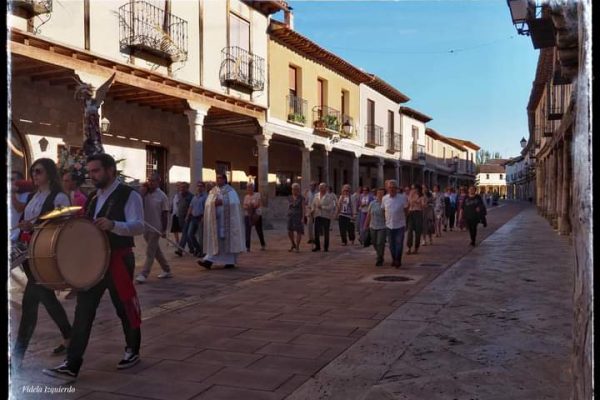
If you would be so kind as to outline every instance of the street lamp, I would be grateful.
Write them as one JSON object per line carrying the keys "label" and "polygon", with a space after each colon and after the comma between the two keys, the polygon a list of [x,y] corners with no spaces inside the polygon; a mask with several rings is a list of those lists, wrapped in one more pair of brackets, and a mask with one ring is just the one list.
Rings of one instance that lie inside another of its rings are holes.
{"label": "street lamp", "polygon": [[523,35],[529,35],[529,31],[524,27],[530,17],[531,13],[530,12],[531,3],[530,0],[507,0],[508,5],[510,10],[512,20],[517,30],[518,34]]}
{"label": "street lamp", "polygon": [[100,122],[100,127],[101,133],[105,134],[109,132],[110,122],[106,117],[103,117]]}
{"label": "street lamp", "polygon": [[352,126],[348,119],[342,124],[342,128],[343,132],[347,135],[350,135],[352,128]]}
{"label": "street lamp", "polygon": [[520,142],[521,147],[524,148],[525,148],[526,144],[527,144],[527,140],[523,137]]}

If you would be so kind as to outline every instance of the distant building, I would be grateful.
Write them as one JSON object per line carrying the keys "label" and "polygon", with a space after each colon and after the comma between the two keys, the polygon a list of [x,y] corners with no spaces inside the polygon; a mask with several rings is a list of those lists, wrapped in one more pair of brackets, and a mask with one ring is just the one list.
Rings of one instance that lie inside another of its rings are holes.
{"label": "distant building", "polygon": [[494,159],[487,162],[487,163],[479,166],[479,170],[476,177],[476,186],[480,192],[482,188],[487,193],[497,193],[501,196],[507,196],[507,186],[505,164],[508,160]]}

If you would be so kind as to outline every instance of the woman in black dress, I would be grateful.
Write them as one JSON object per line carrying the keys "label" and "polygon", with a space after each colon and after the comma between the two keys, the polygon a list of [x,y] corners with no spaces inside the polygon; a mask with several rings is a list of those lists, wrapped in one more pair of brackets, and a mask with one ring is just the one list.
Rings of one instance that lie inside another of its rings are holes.
{"label": "woman in black dress", "polygon": [[288,233],[291,243],[290,252],[294,251],[299,252],[299,246],[304,230],[305,214],[304,216],[305,204],[304,197],[301,195],[300,186],[297,182],[292,185],[292,193],[288,199],[289,203],[288,210],[288,221],[287,225]]}
{"label": "woman in black dress", "polygon": [[482,215],[485,211],[485,206],[481,196],[477,195],[475,187],[471,186],[468,190],[468,194],[462,202],[462,214],[470,235],[471,240],[470,245],[475,247],[476,243],[477,227],[482,218]]}

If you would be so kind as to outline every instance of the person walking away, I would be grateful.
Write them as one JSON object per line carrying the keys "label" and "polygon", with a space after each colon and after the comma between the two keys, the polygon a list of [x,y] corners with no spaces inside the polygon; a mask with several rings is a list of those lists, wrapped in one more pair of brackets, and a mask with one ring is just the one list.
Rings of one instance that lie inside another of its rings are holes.
{"label": "person walking away", "polygon": [[423,228],[423,211],[426,205],[426,199],[424,196],[420,185],[416,185],[409,194],[408,199],[408,217],[407,232],[408,230],[407,245],[408,249],[407,254],[412,254],[413,238],[415,248],[414,253],[417,254],[419,249],[421,236]]}
{"label": "person walking away", "polygon": [[287,226],[288,234],[291,244],[290,252],[294,251],[299,252],[299,246],[301,242],[302,236],[304,233],[304,224],[306,220],[305,211],[306,207],[304,198],[301,194],[301,189],[299,183],[293,183],[291,188],[292,193],[288,198],[288,203]]}
{"label": "person walking away", "polygon": [[217,183],[210,191],[206,200],[204,214],[203,248],[206,255],[197,263],[209,271],[214,263],[224,264],[224,268],[235,268],[238,256],[246,250],[243,212],[240,200],[234,188],[229,185],[225,174],[219,173],[217,177]]}
{"label": "person walking away", "polygon": [[143,197],[144,211],[144,218],[147,225],[143,235],[146,242],[146,259],[142,271],[136,276],[135,281],[140,284],[145,282],[149,275],[155,259],[157,260],[163,272],[156,276],[161,279],[171,278],[173,276],[170,266],[163,253],[160,247],[159,238],[166,238],[166,233],[169,213],[170,209],[168,197],[159,187],[160,183],[160,177],[157,173],[153,173],[148,179],[148,193]]}
{"label": "person walking away", "polygon": [[202,239],[198,240],[198,233],[201,237],[203,233],[204,213],[207,196],[205,189],[205,184],[199,180],[196,185],[196,193],[191,200],[187,212],[186,218],[187,232],[186,231],[187,242],[191,252],[197,257],[203,257],[204,255]]}
{"label": "person walking away", "polygon": [[353,246],[354,245],[355,239],[355,226],[354,222],[355,218],[355,210],[352,204],[350,190],[350,185],[344,185],[342,189],[342,193],[339,198],[337,204],[337,209],[339,228],[343,246],[348,245],[348,238]]}
{"label": "person walking away", "polygon": [[390,180],[389,185],[389,193],[382,198],[382,206],[385,218],[385,223],[389,245],[390,252],[392,257],[392,266],[399,268],[401,264],[404,240],[404,236],[406,225],[406,212],[408,205],[407,197],[403,194],[398,193],[398,183],[394,180]]}
{"label": "person walking away", "polygon": [[456,221],[458,228],[460,231],[464,231],[466,229],[466,225],[464,220],[463,207],[463,203],[467,196],[467,192],[464,186],[461,186],[459,190],[459,194],[457,197],[457,203],[456,207],[457,211],[457,217]]}
{"label": "person walking away", "polygon": [[304,212],[306,220],[306,225],[308,233],[308,244],[314,244],[314,218],[311,212],[311,205],[315,195],[317,192],[317,184],[315,181],[311,181],[309,187],[309,189],[305,192],[304,196],[305,202],[305,208]]}
{"label": "person walking away", "polygon": [[251,246],[251,231],[253,226],[254,226],[261,244],[261,250],[265,250],[265,242],[262,225],[261,200],[260,193],[254,191],[255,187],[253,183],[249,183],[246,188],[246,194],[243,201],[243,206],[245,213],[245,231],[246,249],[249,253]]}
{"label": "person walking away", "polygon": [[67,382],[76,380],[83,362],[83,358],[90,336],[97,309],[104,292],[108,289],[111,300],[121,321],[126,343],[125,354],[115,367],[119,369],[131,368],[140,361],[141,329],[141,311],[133,280],[135,265],[135,258],[132,249],[135,245],[133,237],[144,233],[144,219],[142,198],[134,189],[119,182],[115,160],[107,154],[97,154],[88,158],[87,169],[92,182],[98,190],[90,194],[86,209],[86,213],[96,226],[107,233],[111,255],[107,272],[99,283],[87,290],[78,290],[71,340],[68,347],[66,360],[58,367],[42,370],[46,374]]}
{"label": "person walking away", "polygon": [[331,221],[334,217],[336,209],[336,198],[332,193],[328,193],[328,189],[326,183],[321,183],[319,186],[319,191],[314,198],[311,206],[311,210],[315,218],[315,245],[312,251],[316,252],[321,250],[320,236],[324,235],[324,251],[328,253],[329,245],[330,229]]}
{"label": "person walking away", "polygon": [[[189,183],[185,182],[180,182],[178,185],[178,192],[173,198],[177,198],[176,213],[173,219],[174,224],[176,222],[181,234],[180,240],[178,241],[179,247],[185,249],[186,245],[193,254],[194,252],[193,244],[191,243],[191,239],[188,234],[189,228],[188,212],[193,196],[189,189]],[[183,254],[181,249],[176,249],[175,254],[181,257]]]}
{"label": "person walking away", "polygon": [[180,243],[180,233],[183,231],[182,227],[183,221],[178,220],[178,205],[180,196],[181,186],[182,182],[175,182],[175,193],[171,201],[171,222],[170,231],[173,235],[176,243]]}
{"label": "person walking away", "polygon": [[448,227],[449,231],[453,231],[456,224],[457,200],[457,196],[453,187],[448,187],[446,193],[447,202],[446,205],[446,212]]}
{"label": "person walking away", "polygon": [[433,204],[435,223],[435,237],[441,237],[442,227],[445,217],[445,198],[444,194],[440,190],[440,185],[434,185],[432,197],[433,197]]}
{"label": "person walking away", "polygon": [[476,194],[476,190],[474,186],[468,188],[468,194],[461,204],[462,214],[470,235],[470,246],[476,246],[477,225],[481,222],[482,211],[486,208],[480,195]]}
{"label": "person walking away", "polygon": [[359,238],[362,238],[364,234],[365,224],[364,224],[370,202],[373,201],[373,197],[368,187],[363,187],[362,192],[359,198],[358,220],[359,228],[360,226]]}
{"label": "person walking away", "polygon": [[[38,283],[31,272],[29,261],[25,260],[22,264],[23,270],[28,279],[23,292],[21,307],[21,316],[16,340],[11,355],[11,366],[16,370],[20,369],[31,338],[34,333],[37,323],[38,311],[40,303],[44,306],[51,318],[58,327],[62,335],[63,343],[52,351],[52,355],[59,355],[64,353],[69,344],[72,332],[72,328],[64,308],[57,298],[54,291]],[[20,233],[18,240],[29,245],[35,228],[42,222],[39,217],[59,207],[65,207],[71,205],[68,196],[63,192],[57,168],[53,160],[46,158],[41,158],[33,162],[30,168],[30,174],[35,191],[29,193],[25,202],[25,206],[18,225]]]}
{"label": "person walking away", "polygon": [[[375,200],[370,203],[368,209],[367,216],[365,220],[365,224],[370,231],[371,241],[376,252],[377,257],[375,266],[379,267],[383,266],[386,237],[387,234],[385,216],[383,205],[383,198],[386,192],[385,188],[379,188],[376,192]],[[387,183],[389,189],[389,180]]]}
{"label": "person walking away", "polygon": [[435,224],[434,201],[431,191],[427,190],[424,195],[426,202],[423,212],[423,223],[424,221],[423,230],[424,244],[432,245],[432,239],[435,232]]}

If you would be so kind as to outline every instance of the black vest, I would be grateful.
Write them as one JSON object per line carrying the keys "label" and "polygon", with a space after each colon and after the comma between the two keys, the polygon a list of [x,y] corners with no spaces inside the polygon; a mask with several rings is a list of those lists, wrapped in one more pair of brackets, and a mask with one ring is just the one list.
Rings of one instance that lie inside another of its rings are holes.
{"label": "black vest", "polygon": [[[126,221],[125,214],[125,206],[133,189],[120,183],[107,199],[98,213],[96,218],[104,217],[110,220],[123,222]],[[132,236],[122,236],[111,232],[107,232],[111,249],[116,249],[130,247],[134,247],[134,240]],[[97,192],[95,191],[90,194],[86,203],[87,216],[93,220],[97,202]]]}
{"label": "black vest", "polygon": [[[51,191],[44,202],[41,209],[40,213],[37,217],[41,216],[55,209],[54,202],[57,195],[62,192],[58,191]],[[26,206],[27,206],[35,194],[37,192],[32,192],[28,194],[26,202]],[[20,221],[24,221],[24,212],[20,216]],[[45,222],[38,219],[35,224]]]}

